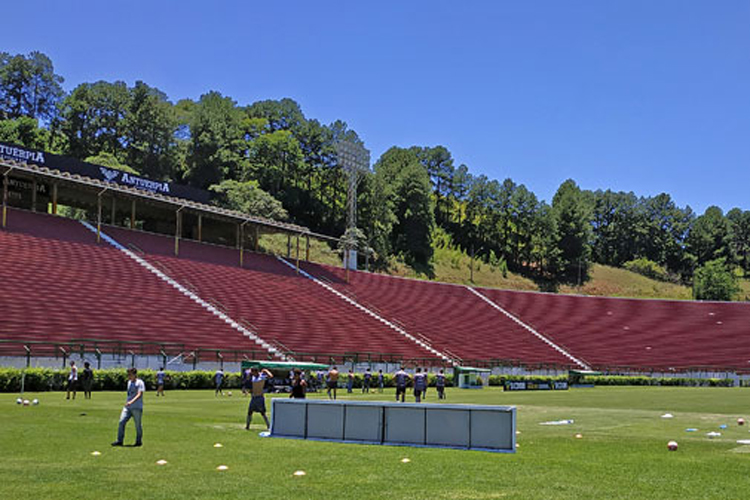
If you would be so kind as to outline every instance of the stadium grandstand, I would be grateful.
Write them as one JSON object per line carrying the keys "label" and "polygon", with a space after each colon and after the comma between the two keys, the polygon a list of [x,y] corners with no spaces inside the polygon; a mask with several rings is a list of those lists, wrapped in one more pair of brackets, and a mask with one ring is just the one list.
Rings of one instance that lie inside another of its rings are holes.
{"label": "stadium grandstand", "polygon": [[[172,183],[161,182],[47,153],[3,144],[0,171],[2,178],[2,228],[0,232],[0,355],[13,364],[59,365],[72,356],[95,358],[101,364],[144,364],[150,366],[175,361],[195,367],[200,363],[238,363],[244,359],[304,360],[343,363],[490,367],[498,370],[549,371],[593,369],[609,372],[709,373],[746,371],[750,365],[749,304],[603,298],[488,289],[400,278],[310,263],[310,238],[338,241],[300,226],[262,219],[214,206],[207,192]],[[270,232],[287,234],[287,255],[270,255],[258,252],[261,234]]]}

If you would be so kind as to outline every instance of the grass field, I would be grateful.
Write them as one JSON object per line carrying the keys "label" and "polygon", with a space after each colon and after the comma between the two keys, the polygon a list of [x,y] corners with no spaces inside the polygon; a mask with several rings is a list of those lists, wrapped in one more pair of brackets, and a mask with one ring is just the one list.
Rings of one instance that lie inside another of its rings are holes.
{"label": "grass field", "polygon": [[[448,403],[512,404],[518,406],[519,447],[516,455],[450,450],[342,444],[258,437],[263,427],[257,415],[250,432],[243,430],[247,399],[236,397],[215,398],[210,391],[172,391],[163,399],[146,393],[143,448],[111,448],[124,393],[95,393],[93,400],[66,401],[61,393],[26,394],[27,399],[40,398],[40,406],[23,407],[15,404],[16,395],[0,394],[0,499],[134,499],[253,498],[276,499],[604,499],[741,499],[750,496],[750,446],[736,445],[736,439],[750,439],[747,426],[739,427],[735,419],[749,415],[748,392],[743,389],[610,387],[550,393],[505,393],[493,387],[478,391],[448,390]],[[574,425],[541,427],[540,421],[574,419]],[[668,452],[665,445],[671,438],[680,442],[679,452]],[[393,390],[368,396],[368,400],[391,399]],[[705,436],[707,431],[720,431],[724,435],[712,440]],[[673,420],[659,418],[665,411],[675,414]],[[133,442],[131,421],[125,443]],[[296,470],[305,470],[307,476],[293,477]],[[216,471],[218,465],[228,465],[228,471]],[[685,428],[699,428],[699,432],[687,433]],[[169,461],[166,466],[155,465],[161,459]],[[433,390],[427,402],[435,402]]]}

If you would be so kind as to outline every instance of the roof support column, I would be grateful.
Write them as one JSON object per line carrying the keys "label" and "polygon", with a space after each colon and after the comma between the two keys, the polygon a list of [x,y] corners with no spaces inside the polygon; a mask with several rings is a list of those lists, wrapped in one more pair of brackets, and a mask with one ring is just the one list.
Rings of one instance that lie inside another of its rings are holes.
{"label": "roof support column", "polygon": [[176,212],[176,219],[175,242],[175,256],[179,256],[179,241],[181,236],[182,228],[182,215],[181,211],[184,209],[184,206],[179,208]]}
{"label": "roof support column", "polygon": [[291,233],[288,233],[287,248],[287,252],[286,256],[287,258],[291,258]]}
{"label": "roof support column", "polygon": [[198,216],[198,231],[197,238],[198,242],[202,242],[202,216],[200,213]]}
{"label": "roof support column", "polygon": [[136,200],[132,198],[131,203],[131,211],[130,224],[130,228],[131,230],[135,228],[136,207]]}
{"label": "roof support column", "polygon": [[31,208],[32,212],[36,212],[37,198],[37,192],[38,186],[36,178],[35,177],[32,181],[32,187],[31,204]]}
{"label": "roof support column", "polygon": [[238,225],[239,237],[239,242],[240,262],[240,266],[242,269],[244,262],[244,239],[245,241],[244,232],[244,226],[249,222],[245,220],[242,224]]}
{"label": "roof support column", "polygon": [[297,234],[296,239],[296,270],[297,274],[299,274],[300,266],[300,236],[301,235]]}
{"label": "roof support column", "polygon": [[53,182],[52,187],[52,213],[53,215],[57,215],[58,196],[58,184]]}
{"label": "roof support column", "polygon": [[97,196],[97,243],[101,242],[101,233],[102,211],[102,194],[108,190],[105,188],[99,192]]}
{"label": "roof support column", "polygon": [[309,262],[310,260],[310,239],[309,235],[306,235],[306,256],[305,261]]}
{"label": "roof support column", "polygon": [[8,185],[9,181],[8,177],[10,172],[11,172],[12,168],[10,168],[3,174],[3,181],[2,204],[2,227],[5,228],[7,227],[7,214],[8,192]]}

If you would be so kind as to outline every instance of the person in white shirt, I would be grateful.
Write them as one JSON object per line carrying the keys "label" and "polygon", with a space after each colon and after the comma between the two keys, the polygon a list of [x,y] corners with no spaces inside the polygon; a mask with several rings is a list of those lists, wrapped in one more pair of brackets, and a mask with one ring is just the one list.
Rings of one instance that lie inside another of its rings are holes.
{"label": "person in white shirt", "polygon": [[222,386],[224,376],[224,372],[221,368],[216,371],[214,376],[215,386],[215,396],[222,395],[223,395]]}
{"label": "person in white shirt", "polygon": [[78,369],[75,365],[75,361],[71,361],[70,364],[71,369],[67,380],[67,394],[66,399],[70,399],[71,391],[73,395],[73,399],[75,399],[76,395],[78,379]]}
{"label": "person in white shirt", "polygon": [[137,377],[137,368],[129,368],[127,372],[128,377],[127,394],[127,399],[120,416],[117,439],[111,446],[122,446],[124,438],[126,424],[133,417],[136,429],[136,439],[134,446],[142,446],[142,423],[143,401],[143,395],[145,391],[145,385],[143,381]]}

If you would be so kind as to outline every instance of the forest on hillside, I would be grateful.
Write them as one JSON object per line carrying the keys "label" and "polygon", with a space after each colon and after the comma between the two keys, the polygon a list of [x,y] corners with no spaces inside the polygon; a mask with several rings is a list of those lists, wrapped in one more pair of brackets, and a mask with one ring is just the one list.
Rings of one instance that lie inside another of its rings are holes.
{"label": "forest on hillside", "polygon": [[[666,192],[649,198],[630,192],[582,190],[573,179],[562,182],[550,203],[539,199],[530,189],[509,179],[499,180],[472,173],[470,167],[456,161],[445,146],[417,145],[408,148],[392,147],[382,154],[363,177],[358,191],[358,229],[346,239],[370,257],[370,265],[386,271],[396,259],[430,276],[436,243],[447,244],[500,269],[507,269],[535,280],[544,290],[587,281],[592,263],[626,268],[656,279],[693,285],[695,299],[732,300],[739,277],[750,273],[750,211],[735,208],[725,213],[714,205],[698,216],[689,206],[679,207]],[[346,226],[347,177],[336,157],[336,142],[342,140],[365,144],[343,119],[326,124],[304,114],[299,104],[290,98],[243,103],[209,89],[198,99],[172,100],[157,88],[139,80],[131,86],[122,81],[80,82],[68,93],[50,58],[39,52],[12,54],[0,52],[0,141],[41,149],[112,167],[133,171],[151,179],[175,181],[215,192],[217,203],[256,215],[298,223],[320,233],[341,238]]]}

